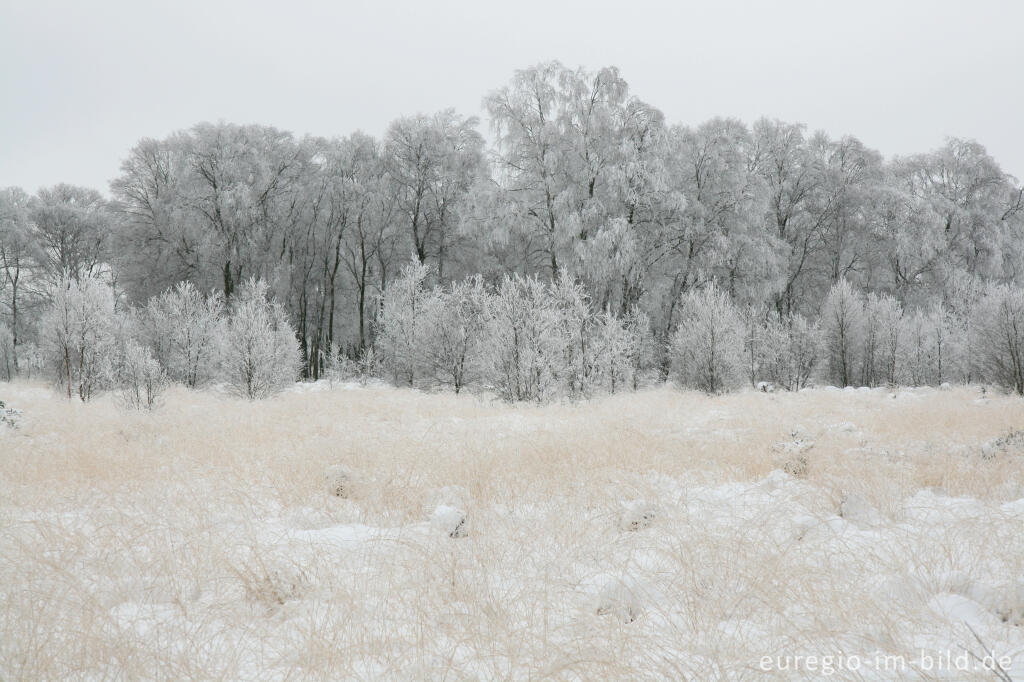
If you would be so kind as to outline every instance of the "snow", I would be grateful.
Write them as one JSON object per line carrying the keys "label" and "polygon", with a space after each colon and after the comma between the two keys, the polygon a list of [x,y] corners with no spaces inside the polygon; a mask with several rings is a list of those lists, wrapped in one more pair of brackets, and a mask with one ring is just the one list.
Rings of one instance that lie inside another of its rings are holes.
{"label": "snow", "polygon": [[458,538],[465,537],[468,533],[468,528],[466,522],[466,513],[462,510],[452,506],[444,505],[439,505],[432,513],[430,517],[430,522],[432,527],[451,538]]}

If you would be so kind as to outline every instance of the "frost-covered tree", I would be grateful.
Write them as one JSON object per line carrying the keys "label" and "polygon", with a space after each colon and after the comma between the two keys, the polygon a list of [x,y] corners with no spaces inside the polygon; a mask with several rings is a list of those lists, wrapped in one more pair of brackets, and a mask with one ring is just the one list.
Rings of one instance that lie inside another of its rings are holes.
{"label": "frost-covered tree", "polygon": [[107,203],[97,190],[64,184],[60,184],[53,187],[41,189],[31,207],[30,214],[35,238],[41,254],[42,275],[49,281],[57,283],[68,277],[78,280],[99,275],[107,265],[110,252],[113,220]]}
{"label": "frost-covered tree", "polygon": [[448,290],[438,287],[424,300],[422,315],[422,350],[428,369],[437,380],[452,387],[456,394],[480,373],[484,339],[487,326],[488,294],[479,275],[451,284]]}
{"label": "frost-covered tree", "polygon": [[204,297],[191,282],[182,282],[158,296],[152,297],[138,313],[138,334],[150,348],[170,379],[193,388],[201,385],[212,379],[216,369],[217,342],[222,330],[224,319],[223,297],[218,291]]}
{"label": "frost-covered tree", "polygon": [[782,334],[783,342],[782,352],[778,356],[778,362],[772,378],[778,384],[791,391],[802,389],[810,383],[818,366],[822,354],[823,336],[817,322],[809,321],[800,314],[794,314],[786,322],[786,328]]}
{"label": "frost-covered tree", "polygon": [[769,314],[745,314],[745,340],[744,357],[745,369],[752,383],[763,380],[790,391],[800,390],[810,383],[818,366],[822,351],[822,336],[817,322],[809,321],[798,313],[781,319],[773,312]]}
{"label": "frost-covered tree", "polygon": [[1019,274],[1019,266],[1013,263],[1020,240],[1016,230],[1024,213],[1024,202],[1019,188],[978,142],[952,138],[939,150],[895,160],[894,165],[900,188],[915,200],[925,205],[930,221],[928,235],[919,245],[929,254],[931,242],[936,241],[941,245],[928,267],[929,274],[940,287],[958,273],[971,277],[1000,278],[1010,274]]}
{"label": "frost-covered tree", "polygon": [[863,305],[863,321],[861,337],[862,346],[859,356],[861,362],[860,381],[862,385],[873,386],[883,382],[890,384],[896,383],[899,355],[902,309],[897,300],[889,296],[869,293]]}
{"label": "frost-covered tree", "polygon": [[827,358],[829,381],[835,385],[843,387],[853,384],[856,380],[861,361],[860,352],[862,347],[864,322],[864,299],[844,278],[832,286],[825,300],[821,316],[821,323]]}
{"label": "frost-covered tree", "polygon": [[712,283],[702,289],[689,291],[683,294],[679,307],[679,325],[672,338],[672,357],[677,376],[682,385],[711,393],[715,393],[734,388],[742,381],[744,326],[739,312],[727,293]]}
{"label": "frost-covered tree", "polygon": [[938,385],[957,375],[959,330],[951,314],[939,302],[927,310],[917,310],[910,314],[903,314],[900,336],[900,373],[904,380],[912,385]]}
{"label": "frost-covered tree", "polygon": [[630,338],[630,362],[632,373],[632,388],[636,390],[645,376],[650,374],[654,370],[657,358],[661,352],[654,335],[650,318],[644,311],[638,308],[634,308],[627,312],[623,319],[624,326]]}
{"label": "frost-covered tree", "polygon": [[564,354],[564,341],[559,329],[561,321],[559,313],[552,304],[548,288],[535,277],[524,278],[518,275],[505,277],[490,300],[485,361],[489,381],[505,399],[512,401],[542,401],[557,395]]}
{"label": "frost-covered tree", "polygon": [[13,335],[9,328],[2,322],[0,322],[0,370],[4,379],[9,381],[17,375],[16,356],[14,348]]}
{"label": "frost-covered tree", "polygon": [[975,311],[976,321],[974,325],[977,336],[977,363],[981,376],[985,379],[1014,391],[1020,395],[1024,395],[1024,288],[1007,285],[989,285]]}
{"label": "frost-covered tree", "polygon": [[281,305],[275,300],[270,299],[267,284],[261,280],[251,279],[240,288],[232,299],[224,332],[221,341],[220,378],[237,394],[250,399],[261,399],[276,393],[297,380],[301,369],[301,358],[295,334]]}
{"label": "frost-covered tree", "polygon": [[627,389],[637,390],[643,374],[651,365],[653,339],[651,335],[649,319],[642,311],[635,310],[622,317],[606,312],[597,315],[594,320],[594,374],[593,383],[612,393]]}
{"label": "frost-covered tree", "polygon": [[114,295],[110,286],[96,278],[86,277],[77,280],[67,275],[53,287],[51,304],[42,321],[41,333],[54,377],[69,399],[75,394],[84,402],[89,400],[98,392],[110,385],[117,353],[117,324]]}
{"label": "frost-covered tree", "polygon": [[396,384],[400,381],[410,386],[414,385],[417,376],[423,371],[426,352],[425,316],[428,293],[424,286],[430,267],[414,258],[403,269],[400,275],[390,283],[383,295],[378,330],[377,347],[385,367],[391,374]]}
{"label": "frost-covered tree", "polygon": [[677,220],[672,222],[665,242],[667,267],[672,275],[672,289],[669,304],[677,302],[679,293],[713,279],[733,297],[748,301],[763,301],[777,285],[776,243],[773,234],[763,229],[760,212],[766,200],[766,184],[753,170],[749,160],[753,154],[753,141],[744,123],[730,119],[713,119],[694,128],[675,126],[670,130],[669,141],[673,172],[672,182],[682,190],[688,201]]}
{"label": "frost-covered tree", "polygon": [[484,170],[483,139],[476,129],[477,118],[464,118],[449,109],[430,116],[422,115],[400,118],[390,125],[383,141],[382,154],[387,175],[386,188],[404,223],[416,258],[422,263],[432,265],[439,280],[444,280],[453,253],[459,245],[457,227],[460,217],[461,204],[467,192],[481,177]]}
{"label": "frost-covered tree", "polygon": [[[574,275],[593,276],[599,263],[602,277],[630,277],[633,263],[620,259],[614,269],[606,266],[617,262],[613,256],[633,248],[653,194],[651,184],[650,141],[658,139],[664,126],[660,112],[631,95],[627,83],[614,67],[593,72],[570,69],[557,62],[547,62],[517,72],[509,84],[487,96],[485,106],[495,134],[494,165],[498,192],[492,205],[499,208],[481,220],[481,232],[494,242],[514,245],[513,254],[523,270],[542,272],[555,279],[563,268]],[[606,288],[609,282],[593,282],[594,288]]]}
{"label": "frost-covered tree", "polygon": [[115,380],[120,389],[119,393],[122,404],[130,409],[143,410],[152,410],[159,406],[167,383],[167,376],[149,348],[128,338],[121,349]]}
{"label": "frost-covered tree", "polygon": [[[0,189],[0,288],[6,313],[5,317],[10,334],[10,347],[6,359],[8,372],[12,375],[19,372],[19,346],[24,342],[25,312],[33,312],[26,305],[26,292],[31,298],[32,290],[29,285],[32,270],[42,262],[42,251],[30,220],[34,200],[18,187]],[[36,302],[41,297],[35,296]]]}
{"label": "frost-covered tree", "polygon": [[591,312],[589,299],[582,285],[571,278],[563,271],[550,287],[550,304],[554,309],[557,320],[557,332],[561,338],[561,344],[563,351],[560,374],[566,391],[570,397],[575,398],[586,396],[590,393],[595,378],[597,357],[597,348],[595,342],[595,319]]}

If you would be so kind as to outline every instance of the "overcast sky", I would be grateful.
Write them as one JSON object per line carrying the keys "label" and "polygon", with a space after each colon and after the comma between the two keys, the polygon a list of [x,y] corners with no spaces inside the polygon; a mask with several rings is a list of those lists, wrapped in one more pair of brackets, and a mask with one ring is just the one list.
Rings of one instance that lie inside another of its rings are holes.
{"label": "overcast sky", "polygon": [[553,2],[272,2],[65,2],[0,0],[0,186],[19,185],[30,191],[62,181],[106,190],[128,149],[142,137],[161,137],[204,120],[269,124],[298,133],[340,137],[358,129],[378,136],[396,116],[455,107],[460,113],[480,115],[482,96],[507,82],[515,70],[549,58],[590,69],[616,64],[637,96],[659,107],[670,122],[696,123],[719,114],[751,122],[762,115],[801,122],[834,135],[852,134],[887,155],[913,153],[939,147],[946,136],[973,138],[984,144],[1006,171],[1024,179],[1024,0],[784,2]]}

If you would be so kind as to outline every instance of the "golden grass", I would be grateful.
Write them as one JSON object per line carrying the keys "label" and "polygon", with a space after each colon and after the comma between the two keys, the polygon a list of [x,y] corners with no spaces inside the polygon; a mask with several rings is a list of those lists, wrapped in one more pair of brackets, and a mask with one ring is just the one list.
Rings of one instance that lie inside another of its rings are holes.
{"label": "golden grass", "polygon": [[[322,679],[635,678],[760,679],[759,658],[781,652],[912,651],[922,633],[941,638],[950,627],[924,605],[935,594],[968,590],[963,584],[1024,574],[1024,520],[999,506],[1024,496],[1024,454],[980,458],[980,443],[1024,426],[1024,400],[999,395],[979,404],[977,389],[871,392],[818,390],[789,394],[742,393],[718,397],[662,389],[606,397],[578,405],[511,406],[477,397],[377,388],[295,391],[258,404],[207,392],[170,391],[164,408],[152,414],[123,412],[111,397],[86,405],[62,400],[44,385],[0,383],[0,397],[25,412],[21,428],[0,437],[0,678]],[[431,533],[424,522],[446,486],[460,486],[471,531],[462,541]],[[974,511],[948,515],[931,525],[915,516],[913,496],[925,487],[976,499]],[[826,523],[849,495],[859,496],[882,515],[881,528],[830,534]],[[637,596],[637,618],[597,614],[602,584],[622,578]],[[796,430],[808,441],[806,481],[762,482],[796,456],[779,446]],[[623,500],[646,499],[658,509],[652,528],[622,533],[616,521]],[[323,471],[339,462],[356,471],[353,500],[326,495]],[[1017,641],[1010,621],[986,633],[1000,643]],[[355,536],[331,540],[331,529],[348,524]]]}

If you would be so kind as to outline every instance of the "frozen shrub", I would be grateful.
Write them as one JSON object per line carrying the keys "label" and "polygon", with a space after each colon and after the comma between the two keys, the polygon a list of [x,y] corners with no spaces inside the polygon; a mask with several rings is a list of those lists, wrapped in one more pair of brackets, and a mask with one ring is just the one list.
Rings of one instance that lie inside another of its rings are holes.
{"label": "frozen shrub", "polygon": [[128,339],[123,349],[117,373],[117,380],[121,402],[129,409],[151,410],[159,405],[167,383],[167,377],[149,348]]}
{"label": "frozen shrub", "polygon": [[525,278],[515,275],[505,277],[497,292],[489,300],[486,366],[492,384],[505,399],[512,401],[544,400],[556,394],[564,349],[562,338],[559,332],[560,316],[551,306],[546,288],[537,278]]}
{"label": "frozen shrub", "polygon": [[476,276],[451,285],[447,291],[439,288],[424,298],[422,316],[423,353],[428,370],[437,381],[453,388],[456,394],[479,372],[481,348],[486,327],[487,297],[482,278]]}
{"label": "frozen shrub", "polygon": [[862,347],[864,320],[864,300],[844,278],[833,285],[825,301],[821,318],[821,323],[826,349],[829,380],[835,385],[845,387],[855,382],[857,369],[860,364],[859,351]]}
{"label": "frozen shrub", "polygon": [[266,398],[297,380],[301,367],[301,358],[297,340],[283,309],[276,301],[268,299],[268,291],[265,282],[252,279],[234,294],[221,345],[221,378],[239,395],[252,399]]}
{"label": "frozen shrub", "polygon": [[108,387],[112,380],[114,368],[113,360],[116,354],[116,319],[113,290],[99,279],[87,278],[78,281],[64,276],[52,291],[52,303],[41,324],[41,335],[44,341],[56,381],[69,399],[74,393],[83,401],[88,401],[95,393]]}
{"label": "frozen shrub", "polygon": [[215,368],[217,338],[221,331],[224,313],[223,299],[218,292],[205,297],[189,282],[183,282],[150,300],[138,315],[139,336],[153,351],[156,358],[166,370],[169,377],[190,387],[200,386],[212,378]]}
{"label": "frozen shrub", "polygon": [[743,367],[743,346],[744,328],[740,314],[726,293],[712,284],[702,289],[686,292],[682,298],[679,311],[680,323],[672,338],[672,351],[675,369],[682,385],[699,389],[709,393],[715,393],[734,388],[742,381]]}
{"label": "frozen shrub", "polygon": [[1024,289],[1007,285],[990,285],[975,310],[973,326],[976,334],[977,366],[982,378],[1014,391],[1024,396]]}
{"label": "frozen shrub", "polygon": [[383,294],[376,346],[380,352],[383,367],[392,374],[395,383],[402,382],[412,386],[424,363],[424,304],[428,294],[424,289],[424,283],[430,268],[414,259],[403,268],[400,276],[390,283]]}

